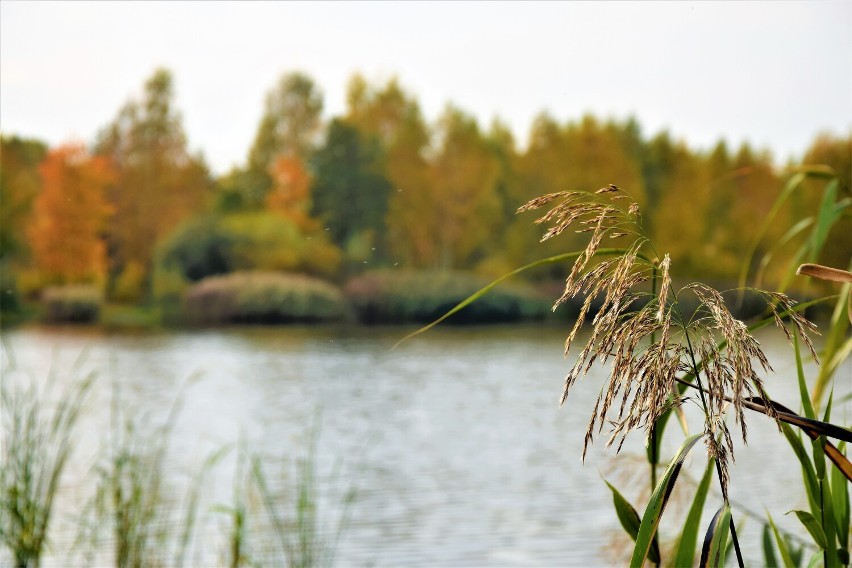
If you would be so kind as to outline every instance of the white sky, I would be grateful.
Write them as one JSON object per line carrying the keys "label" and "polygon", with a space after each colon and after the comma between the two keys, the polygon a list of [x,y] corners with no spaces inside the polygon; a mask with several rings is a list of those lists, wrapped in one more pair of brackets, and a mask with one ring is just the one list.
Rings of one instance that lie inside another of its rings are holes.
{"label": "white sky", "polygon": [[634,113],[647,136],[665,128],[697,148],[707,148],[723,137],[735,146],[744,140],[772,150],[778,161],[801,154],[820,130],[846,135],[852,128],[852,2],[616,2],[378,3],[75,2],[41,3],[3,0],[0,4],[0,127],[3,133],[35,137],[56,144],[73,139],[92,140],[159,65],[174,73],[179,106],[192,150],[201,150],[217,174],[244,160],[262,111],[263,98],[282,73],[300,69],[313,77],[324,93],[326,117],[344,112],[346,82],[356,70],[375,81],[397,75],[404,87],[417,97],[429,121],[435,119],[448,101],[477,116],[484,128],[496,114],[509,124],[523,146],[533,117],[545,109],[561,122],[589,112],[601,117],[624,118]]}

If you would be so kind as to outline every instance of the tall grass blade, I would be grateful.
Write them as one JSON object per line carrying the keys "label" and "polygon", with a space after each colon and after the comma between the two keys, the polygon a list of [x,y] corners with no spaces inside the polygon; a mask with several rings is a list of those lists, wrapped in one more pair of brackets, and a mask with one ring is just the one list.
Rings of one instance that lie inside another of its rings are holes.
{"label": "tall grass blade", "polygon": [[806,568],[818,568],[824,564],[824,554],[822,550],[814,553],[811,558]]}
{"label": "tall grass blade", "polygon": [[814,420],[816,417],[811,401],[804,374],[803,366],[797,330],[793,330],[794,348],[797,373],[799,391],[803,409],[806,417]]}
{"label": "tall grass blade", "polygon": [[777,568],[779,565],[775,555],[774,548],[772,542],[772,535],[769,523],[764,523],[762,534],[762,542],[764,557],[764,563],[767,568]]}
{"label": "tall grass blade", "polygon": [[[405,336],[393,346],[392,350],[408,340],[427,331],[480,298],[489,292],[500,283],[527,270],[541,266],[552,264],[568,260],[575,259],[584,253],[584,251],[574,251],[553,256],[530,263],[514,270],[500,277],[462,301],[438,319]],[[596,251],[595,256],[617,256],[626,253],[627,249],[615,248],[601,248]]]}
{"label": "tall grass blade", "polygon": [[[808,419],[800,416],[786,407],[773,401],[769,401],[777,412],[778,418],[781,422],[794,425],[798,427],[814,441],[821,436],[832,437],[847,442],[852,441],[852,431],[830,423]],[[851,483],[852,481],[852,464],[831,442],[825,441],[823,448],[825,453],[834,464]],[[765,413],[765,403],[758,397],[752,397],[743,401],[745,406]]]}
{"label": "tall grass blade", "polygon": [[810,172],[804,171],[791,176],[774,202],[770,210],[764,218],[749,247],[742,263],[738,283],[738,288],[745,288],[748,273],[758,246],[769,227],[788,198],[795,190],[808,176]]}
{"label": "tall grass blade", "polygon": [[782,432],[796,455],[802,468],[806,492],[811,510],[814,515],[818,515],[820,510],[819,503],[819,497],[820,491],[815,471],[810,458],[803,443],[788,425],[782,424]]}
{"label": "tall grass blade", "polygon": [[[613,502],[616,510],[617,516],[622,526],[634,542],[636,541],[640,526],[640,520],[636,510],[622,495],[612,484],[604,480],[606,484],[610,489],[613,495]],[[660,560],[660,554],[658,540],[655,534],[648,556],[648,559],[655,564],[659,564]]]}
{"label": "tall grass blade", "polygon": [[640,568],[649,556],[660,520],[686,457],[703,434],[695,434],[685,440],[662,476],[652,495],[643,515],[636,541],[630,565],[635,568]]}
{"label": "tall grass blade", "polygon": [[724,566],[724,556],[726,551],[728,530],[731,520],[731,511],[729,505],[724,504],[715,514],[706,532],[699,565],[700,568],[719,567]]}
{"label": "tall grass blade", "polygon": [[185,520],[184,520],[180,539],[177,544],[177,548],[174,561],[174,567],[179,568],[184,567],[185,557],[191,541],[196,522],[200,497],[205,478],[212,468],[230,451],[230,447],[226,446],[208,456],[201,469],[194,478],[187,499],[187,503],[185,509]]}
{"label": "tall grass blade", "polygon": [[[834,308],[829,324],[829,330],[826,336],[821,358],[825,361],[832,361],[841,348],[852,321],[852,284],[843,284],[839,296]],[[816,381],[813,388],[812,397],[815,406],[819,408],[824,392],[830,384],[834,372],[839,366],[839,362],[834,365],[825,365],[820,368]]]}
{"label": "tall grass blade", "polygon": [[820,521],[809,512],[798,510],[793,510],[798,519],[811,535],[813,538],[815,543],[823,550],[828,547],[826,536]]}
{"label": "tall grass blade", "polygon": [[826,563],[827,568],[832,568],[839,565],[836,543],[837,544],[835,520],[833,508],[833,500],[829,481],[826,479],[820,481],[821,490],[822,518],[821,520],[826,539],[826,547],[825,551]]}
{"label": "tall grass blade", "polygon": [[[838,469],[832,469],[831,482],[835,523],[837,531],[839,549],[844,551],[845,561],[842,557],[841,560],[844,564],[849,564],[849,551],[850,513],[848,486],[847,481]],[[838,452],[845,455],[845,442],[838,445]]]}
{"label": "tall grass blade", "polygon": [[708,462],[703,475],[700,481],[691,507],[685,521],[675,554],[675,566],[691,566],[694,558],[701,517],[713,474],[715,464],[712,457]]}
{"label": "tall grass blade", "polygon": [[787,543],[778,530],[771,516],[767,513],[768,519],[773,532],[778,549],[785,567],[786,568],[795,568],[797,565],[791,556]]}
{"label": "tall grass blade", "polygon": [[822,250],[831,228],[843,211],[834,209],[835,203],[839,186],[839,179],[835,178],[828,182],[824,190],[817,218],[816,225],[812,234],[811,243],[811,260],[816,262],[818,253]]}
{"label": "tall grass blade", "polygon": [[776,252],[780,250],[801,233],[812,225],[816,221],[812,216],[801,220],[792,227],[779,239],[771,244],[770,248],[764,254],[761,259],[754,279],[756,287],[761,287],[763,282],[763,277]]}

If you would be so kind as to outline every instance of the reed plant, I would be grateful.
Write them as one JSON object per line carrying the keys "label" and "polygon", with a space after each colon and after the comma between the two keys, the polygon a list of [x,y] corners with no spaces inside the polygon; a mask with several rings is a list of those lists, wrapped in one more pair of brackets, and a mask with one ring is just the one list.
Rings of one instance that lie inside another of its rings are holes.
{"label": "reed plant", "polygon": [[112,554],[111,563],[117,568],[140,568],[144,566],[170,566],[181,568],[186,565],[198,518],[202,490],[206,477],[227,451],[227,446],[212,453],[192,476],[189,488],[184,492],[183,499],[179,499],[170,477],[173,471],[169,454],[169,445],[182,403],[182,389],[172,404],[163,422],[157,425],[149,414],[135,413],[122,399],[117,381],[113,390],[107,445],[94,471],[97,484],[81,537],[90,546],[90,554],[97,550],[107,550]]}
{"label": "reed plant", "polygon": [[4,364],[0,384],[0,419],[2,423],[2,441],[0,453],[0,542],[12,558],[15,568],[38,567],[44,552],[49,543],[49,530],[63,472],[74,449],[74,430],[94,378],[92,373],[78,379],[79,366],[75,364],[70,375],[70,380],[55,399],[52,395],[60,378],[54,371],[42,387],[33,380],[21,381],[13,363]]}
{"label": "reed plant", "polygon": [[[216,510],[228,516],[228,550],[223,564],[235,568],[242,566],[287,566],[293,568],[333,567],[340,539],[347,530],[357,492],[351,484],[341,490],[338,469],[326,478],[319,474],[317,452],[319,429],[316,423],[307,433],[308,445],[301,455],[281,474],[271,477],[267,465],[270,460],[256,454],[249,454],[244,448],[238,455],[234,480],[234,495],[232,504],[216,506]],[[262,535],[268,539],[263,547],[258,539]]]}
{"label": "reed plant", "polygon": [[[788,196],[810,176],[826,180],[820,211],[794,225],[784,243],[801,241],[780,290],[748,289],[765,303],[765,313],[750,325],[734,316],[729,306],[736,298],[736,291],[723,292],[698,281],[675,289],[672,283],[675,268],[669,255],[657,248],[643,228],[639,206],[629,193],[612,184],[593,192],[567,191],[538,197],[519,208],[519,212],[546,209],[535,222],[547,226],[542,242],[570,230],[590,235],[585,249],[542,259],[505,275],[464,300],[438,320],[407,337],[421,333],[482,297],[504,280],[520,272],[551,263],[570,263],[570,273],[553,309],[570,300],[582,300],[580,312],[564,343],[565,356],[576,354],[564,381],[560,404],[564,404],[575,386],[595,365],[605,368],[607,375],[591,411],[582,456],[597,436],[606,434],[606,445],[620,449],[629,432],[644,431],[651,495],[641,516],[615,486],[608,482],[618,520],[634,542],[630,566],[646,564],[721,566],[732,556],[744,566],[729,490],[729,464],[734,458],[734,430],[747,443],[747,410],[769,416],[791,445],[802,469],[810,511],[794,511],[812,542],[811,565],[849,565],[849,482],[852,478],[852,465],[845,457],[845,443],[852,441],[852,430],[831,423],[831,395],[821,415],[816,414],[823,393],[830,392],[832,376],[852,350],[852,340],[844,337],[851,317],[849,273],[808,264],[799,270],[846,282],[839,295],[799,304],[784,292],[801,261],[817,259],[834,223],[850,209],[850,199],[839,194],[837,177],[819,167],[797,171],[788,182],[760,231],[761,236]],[[753,333],[773,322],[786,337],[796,358],[803,416],[770,399],[764,379],[774,369]],[[709,460],[672,553],[664,559],[657,529],[688,454],[703,440]],[[820,362],[810,336],[818,330],[803,314],[807,307],[825,301],[835,303],[822,358],[824,362],[812,393],[808,390],[801,352]],[[776,546],[784,566],[797,566],[802,554],[768,517],[764,534],[765,562],[772,564]],[[685,433],[683,443],[662,472],[659,447],[670,417],[677,415]],[[723,501],[706,529],[700,553],[696,558],[701,519],[712,477],[719,486]],[[697,405],[704,420],[698,433],[690,433],[682,408],[687,404]],[[762,268],[778,250],[773,246],[759,262]],[[624,243],[615,249],[603,246],[609,242]],[[758,248],[750,246],[747,264]]]}

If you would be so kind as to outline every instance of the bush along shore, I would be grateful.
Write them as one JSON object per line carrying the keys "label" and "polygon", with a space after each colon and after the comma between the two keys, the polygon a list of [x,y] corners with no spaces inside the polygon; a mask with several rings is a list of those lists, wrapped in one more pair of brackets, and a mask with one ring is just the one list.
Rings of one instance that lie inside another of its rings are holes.
{"label": "bush along shore", "polygon": [[[240,271],[207,277],[158,297],[145,306],[106,303],[97,287],[80,285],[50,287],[27,311],[28,319],[53,324],[83,324],[102,325],[108,328],[201,327],[232,325],[266,325],[348,323],[368,325],[396,325],[426,323],[435,320],[491,283],[489,279],[469,272],[379,269],[359,274],[340,285],[315,277],[297,273],[266,271]],[[525,282],[503,282],[447,319],[449,324],[500,324],[539,321],[573,321],[580,312],[584,298],[580,297],[569,300],[553,311],[552,290],[563,285],[561,281],[544,280],[536,284]],[[731,310],[747,315],[755,309],[753,297],[729,297]],[[589,309],[593,315],[599,307],[593,301]]]}

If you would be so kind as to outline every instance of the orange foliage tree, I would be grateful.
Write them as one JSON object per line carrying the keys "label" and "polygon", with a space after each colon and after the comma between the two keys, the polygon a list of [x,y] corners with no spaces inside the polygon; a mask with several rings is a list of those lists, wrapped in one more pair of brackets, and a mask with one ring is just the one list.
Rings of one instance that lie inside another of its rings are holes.
{"label": "orange foliage tree", "polygon": [[39,168],[43,186],[34,204],[34,214],[27,231],[36,265],[47,282],[72,283],[100,281],[105,274],[106,258],[104,231],[110,211],[104,193],[114,177],[107,158],[90,156],[81,144],[70,144],[50,151]]}
{"label": "orange foliage tree", "polygon": [[270,167],[270,173],[272,180],[272,187],[266,198],[267,209],[280,214],[292,220],[302,232],[311,232],[317,229],[318,222],[309,216],[310,204],[310,191],[311,178],[304,165],[303,160],[296,156],[280,155]]}

